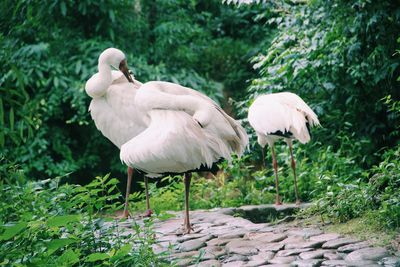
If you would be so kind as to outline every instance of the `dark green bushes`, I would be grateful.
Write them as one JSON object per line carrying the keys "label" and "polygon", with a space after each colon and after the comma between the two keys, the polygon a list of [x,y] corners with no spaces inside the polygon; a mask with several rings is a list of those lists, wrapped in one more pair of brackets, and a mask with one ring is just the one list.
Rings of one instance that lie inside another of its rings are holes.
{"label": "dark green bushes", "polygon": [[144,226],[133,224],[133,231],[124,235],[114,220],[104,217],[106,212],[111,212],[122,207],[118,202],[112,201],[118,198],[120,193],[116,190],[117,180],[106,176],[97,178],[87,186],[67,185],[59,185],[59,179],[47,180],[36,182],[29,182],[22,185],[0,183],[1,196],[0,217],[0,264],[7,266],[42,266],[46,265],[67,266],[96,266],[101,265],[124,266],[148,266],[152,265],[163,266],[167,264],[154,254],[151,247],[154,242],[154,234],[151,229],[151,221],[146,221]]}

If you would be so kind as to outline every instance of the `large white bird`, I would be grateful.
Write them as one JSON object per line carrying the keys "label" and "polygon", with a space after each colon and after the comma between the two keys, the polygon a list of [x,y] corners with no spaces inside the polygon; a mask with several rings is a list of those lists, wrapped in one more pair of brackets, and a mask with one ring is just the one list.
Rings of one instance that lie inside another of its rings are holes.
{"label": "large white bird", "polygon": [[[138,81],[134,80],[129,74],[125,76],[121,71],[112,70],[112,68],[128,71],[125,56],[120,50],[114,48],[110,48],[103,51],[99,57],[98,62],[98,73],[94,74],[87,82],[85,86],[86,93],[92,98],[89,108],[89,110],[97,128],[101,131],[103,135],[119,148],[125,143],[146,129],[146,126],[142,119],[143,115],[136,108],[134,104],[135,97],[138,90],[142,84]],[[133,173],[133,169],[128,167],[128,173],[125,203],[123,217],[128,217],[128,201]],[[150,216],[151,212],[149,203],[147,177],[145,177],[145,184],[147,211],[146,215]]]}
{"label": "large white bird", "polygon": [[[167,174],[185,174],[185,216],[184,225],[186,233],[190,233],[191,229],[189,217],[189,190],[192,172],[211,168],[213,164],[224,158],[229,160],[233,152],[241,155],[248,143],[248,137],[242,125],[227,115],[216,103],[206,96],[192,89],[168,82],[149,82],[138,86],[122,84],[113,82],[111,67],[118,68],[132,84],[137,83],[130,76],[127,66],[125,56],[120,50],[111,48],[104,51],[99,57],[99,74],[91,78],[86,85],[86,91],[93,99],[90,107],[92,116],[101,132],[121,149],[120,156],[122,161],[129,166],[145,172],[147,177],[155,177]],[[124,77],[118,77],[115,81]]]}
{"label": "large white bird", "polygon": [[307,143],[310,139],[309,127],[320,125],[317,115],[311,109],[300,97],[295,94],[286,92],[263,95],[258,97],[249,108],[248,115],[248,121],[255,131],[257,136],[259,144],[262,148],[264,162],[264,148],[267,143],[271,147],[273,165],[275,177],[276,195],[275,205],[282,204],[279,194],[279,186],[277,169],[278,169],[274,148],[274,143],[279,139],[284,139],[290,148],[291,160],[291,166],[293,170],[296,200],[296,204],[300,203],[297,184],[296,170],[295,168],[296,164],[293,156],[292,145],[292,140],[296,139],[303,143]]}
{"label": "large white bird", "polygon": [[[184,232],[189,234],[192,229],[189,218],[189,190],[191,179],[191,172],[206,170],[212,168],[213,164],[223,159],[231,160],[231,153],[242,154],[248,144],[248,138],[247,134],[241,125],[222,110],[216,103],[206,96],[192,89],[168,82],[153,81],[143,84],[136,94],[134,105],[140,111],[147,126],[146,130],[122,145],[120,157],[125,164],[146,173],[147,177],[156,177],[168,174],[184,174],[185,194]],[[129,75],[125,69],[125,75]]]}

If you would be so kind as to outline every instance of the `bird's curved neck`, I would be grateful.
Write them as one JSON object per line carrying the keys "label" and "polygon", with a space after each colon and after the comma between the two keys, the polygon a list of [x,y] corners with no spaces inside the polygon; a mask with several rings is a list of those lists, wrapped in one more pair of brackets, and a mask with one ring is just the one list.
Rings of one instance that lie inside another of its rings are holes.
{"label": "bird's curved neck", "polygon": [[108,88],[111,84],[112,80],[111,68],[110,65],[104,62],[100,61],[98,64],[98,69],[100,76],[100,81],[99,81],[104,88]]}

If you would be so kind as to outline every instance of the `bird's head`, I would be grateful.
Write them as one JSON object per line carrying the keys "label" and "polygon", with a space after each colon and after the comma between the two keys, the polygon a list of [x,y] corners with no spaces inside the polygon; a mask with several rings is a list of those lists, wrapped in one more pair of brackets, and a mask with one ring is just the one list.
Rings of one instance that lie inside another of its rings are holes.
{"label": "bird's head", "polygon": [[128,81],[133,83],[133,80],[129,72],[129,70],[125,54],[120,50],[115,48],[108,48],[101,53],[99,57],[99,63],[101,62],[105,62],[111,66],[116,69],[118,69],[124,74]]}

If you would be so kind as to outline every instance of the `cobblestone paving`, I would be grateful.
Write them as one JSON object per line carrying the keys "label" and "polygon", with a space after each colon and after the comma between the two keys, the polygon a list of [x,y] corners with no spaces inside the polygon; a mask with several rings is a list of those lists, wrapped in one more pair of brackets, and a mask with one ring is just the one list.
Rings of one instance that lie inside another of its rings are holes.
{"label": "cobblestone paving", "polygon": [[[293,266],[305,267],[324,266],[400,266],[400,258],[391,254],[386,248],[378,247],[373,247],[366,241],[361,241],[334,233],[325,233],[317,228],[303,228],[283,222],[278,224],[254,223],[244,218],[232,216],[237,213],[238,209],[220,209],[207,211],[191,211],[191,221],[194,229],[193,233],[186,235],[179,235],[182,225],[182,213],[176,213],[176,217],[163,221],[155,221],[154,226],[158,243],[153,248],[156,253],[160,253],[169,249],[170,253],[170,259],[179,266],[221,266],[225,267],[244,266],[274,266],[278,267]],[[240,212],[257,210],[259,206],[249,206],[240,208]],[[280,208],[283,212],[296,207],[289,205],[285,205]],[[274,205],[263,205],[262,208],[276,209]]]}

